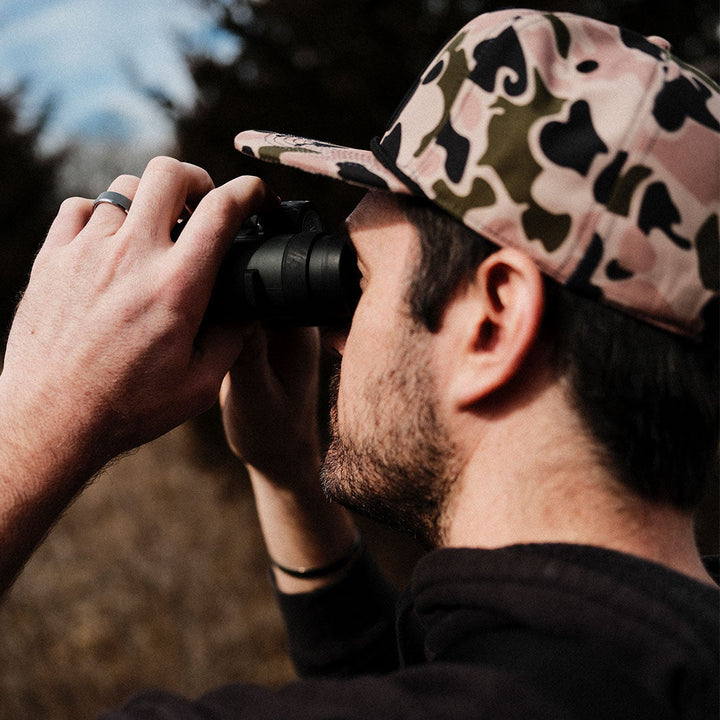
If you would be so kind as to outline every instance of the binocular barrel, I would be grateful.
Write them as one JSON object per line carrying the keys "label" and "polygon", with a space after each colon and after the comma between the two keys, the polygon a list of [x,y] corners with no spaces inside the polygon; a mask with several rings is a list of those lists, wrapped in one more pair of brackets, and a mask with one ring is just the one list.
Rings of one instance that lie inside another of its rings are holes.
{"label": "binocular barrel", "polygon": [[276,324],[301,326],[330,325],[347,322],[351,317],[360,295],[359,276],[355,252],[347,233],[324,233],[318,213],[308,201],[283,202],[277,209],[250,219],[237,235],[222,265],[211,303],[212,312],[218,312],[225,317],[237,319],[257,319]]}

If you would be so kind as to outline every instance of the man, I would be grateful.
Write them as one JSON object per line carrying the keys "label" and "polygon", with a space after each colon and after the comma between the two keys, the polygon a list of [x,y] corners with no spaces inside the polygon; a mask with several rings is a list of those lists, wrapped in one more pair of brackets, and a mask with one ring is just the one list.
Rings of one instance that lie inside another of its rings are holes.
{"label": "man", "polygon": [[[2,386],[16,412],[6,413],[17,471],[31,467],[18,484],[9,474],[3,488],[24,487],[23,511],[36,518],[43,497],[53,509],[74,490],[54,467],[77,479],[138,439],[159,433],[211,399],[222,366],[235,362],[221,389],[228,442],[248,466],[296,665],[306,679],[276,691],[238,684],[215,691],[193,703],[162,692],[140,695],[112,717],[240,718],[711,717],[718,714],[718,591],[694,547],[692,514],[717,455],[718,150],[720,94],[656,43],[585,18],[511,10],[479,17],[460,32],[430,64],[371,153],[263,133],[241,133],[236,142],[242,151],[373,188],[347,221],[364,289],[349,329],[328,334],[326,341],[342,358],[332,415],[332,440],[322,468],[314,419],[318,341],[312,330],[270,334],[258,326],[200,332],[208,285],[231,226],[229,209],[250,213],[269,195],[257,181],[244,180],[206,195],[173,250],[168,235],[187,195],[193,207],[208,185],[196,169],[183,168],[184,187],[163,160],[139,182],[121,178],[112,189],[135,199],[125,222],[116,208],[78,207],[51,231],[13,328]],[[318,475],[331,499],[412,532],[434,549],[419,564],[395,619],[393,595],[363,550],[348,511],[323,499]],[[71,342],[67,317],[48,321],[38,309],[53,259],[64,261],[72,295],[60,308],[92,308],[90,327],[112,320],[102,358],[91,356],[98,343]],[[59,376],[42,374],[31,383],[28,369],[59,347],[67,354],[69,383],[58,394]],[[22,431],[24,415],[32,410],[50,426],[42,449]],[[137,268],[143,256],[175,260],[165,273]],[[191,253],[205,277],[191,283],[182,259]],[[203,383],[168,401],[177,382],[203,377]],[[95,362],[107,369],[93,384],[78,381]],[[140,251],[132,240],[143,227],[159,226]],[[101,265],[92,282],[78,283],[85,262]],[[145,290],[126,308],[127,284],[131,278]],[[165,343],[172,351],[156,372],[151,361]],[[97,229],[108,222],[107,247],[97,251]],[[70,429],[70,448],[60,442],[58,416]],[[191,315],[179,320],[178,298],[190,299]],[[78,403],[71,413],[54,406],[67,395]]]}

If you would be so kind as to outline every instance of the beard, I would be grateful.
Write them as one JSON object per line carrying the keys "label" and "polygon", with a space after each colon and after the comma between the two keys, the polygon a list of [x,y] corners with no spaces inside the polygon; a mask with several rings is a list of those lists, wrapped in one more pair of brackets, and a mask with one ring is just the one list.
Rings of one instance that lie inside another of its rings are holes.
{"label": "beard", "polygon": [[360,514],[413,536],[427,547],[435,547],[443,543],[445,511],[457,474],[454,468],[454,448],[446,430],[438,420],[436,395],[431,369],[418,330],[411,329],[397,346],[394,367],[368,379],[361,394],[362,406],[367,412],[351,433],[339,428],[337,403],[340,377],[339,367],[330,380],[330,443],[320,472],[323,488],[328,498]]}

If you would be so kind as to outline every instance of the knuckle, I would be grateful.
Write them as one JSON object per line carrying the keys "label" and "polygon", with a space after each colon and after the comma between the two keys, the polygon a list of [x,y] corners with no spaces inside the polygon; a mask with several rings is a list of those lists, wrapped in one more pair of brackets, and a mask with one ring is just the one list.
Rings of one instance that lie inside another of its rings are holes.
{"label": "knuckle", "polygon": [[174,158],[167,156],[161,156],[154,156],[148,163],[147,167],[154,169],[168,169],[175,170],[181,165],[180,161]]}
{"label": "knuckle", "polygon": [[198,208],[202,207],[202,213],[203,217],[209,218],[212,223],[220,222],[238,212],[237,203],[233,203],[233,200],[224,193],[217,190],[211,190],[202,200]]}
{"label": "knuckle", "polygon": [[220,189],[213,189],[204,196],[201,201],[201,205],[213,211],[221,210],[226,205],[227,201]]}
{"label": "knuckle", "polygon": [[70,197],[63,200],[60,205],[59,211],[63,213],[72,213],[87,210],[91,202],[89,199],[80,197]]}
{"label": "knuckle", "polygon": [[267,195],[267,187],[263,180],[255,176],[243,176],[238,178],[238,182],[242,184],[243,189],[252,201],[260,201]]}
{"label": "knuckle", "polygon": [[203,201],[207,209],[213,217],[223,217],[235,211],[236,211],[236,203],[233,202],[233,198],[226,193],[218,189],[211,192],[205,197]]}
{"label": "knuckle", "polygon": [[138,178],[136,176],[129,174],[122,174],[116,178],[113,184],[119,184],[126,185],[138,182]]}
{"label": "knuckle", "polygon": [[181,162],[174,158],[166,156],[156,156],[148,162],[145,172],[152,174],[176,176],[181,172],[183,166]]}
{"label": "knuckle", "polygon": [[252,210],[258,208],[267,194],[267,186],[260,178],[252,176],[242,176],[212,191],[206,198],[208,206],[216,213],[227,214],[233,214],[237,212],[240,205]]}
{"label": "knuckle", "polygon": [[119,176],[113,181],[109,187],[110,190],[129,196],[132,199],[136,191],[139,184],[139,178],[129,174],[124,174]]}

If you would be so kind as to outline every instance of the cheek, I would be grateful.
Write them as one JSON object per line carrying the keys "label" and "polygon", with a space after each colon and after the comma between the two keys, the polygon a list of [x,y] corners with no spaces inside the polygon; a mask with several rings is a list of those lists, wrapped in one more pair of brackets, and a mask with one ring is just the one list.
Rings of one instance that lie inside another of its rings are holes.
{"label": "cheek", "polygon": [[387,306],[374,302],[364,295],[355,312],[352,323],[344,344],[337,403],[339,428],[347,427],[348,420],[353,425],[361,406],[365,388],[379,376],[393,347],[393,336],[390,319],[387,313]]}
{"label": "cheek", "polygon": [[363,341],[359,329],[361,325],[358,321],[356,312],[352,326],[345,341],[340,369],[340,375],[337,393],[337,413],[338,429],[342,430],[347,427],[349,418],[353,416],[353,405],[361,393],[362,379],[367,371],[367,367],[363,362]]}
{"label": "cheek", "polygon": [[392,348],[392,334],[393,319],[389,311],[387,302],[375,301],[369,296],[363,296],[354,314],[351,326],[345,341],[342,366],[344,375],[354,383],[363,378],[382,362]]}

